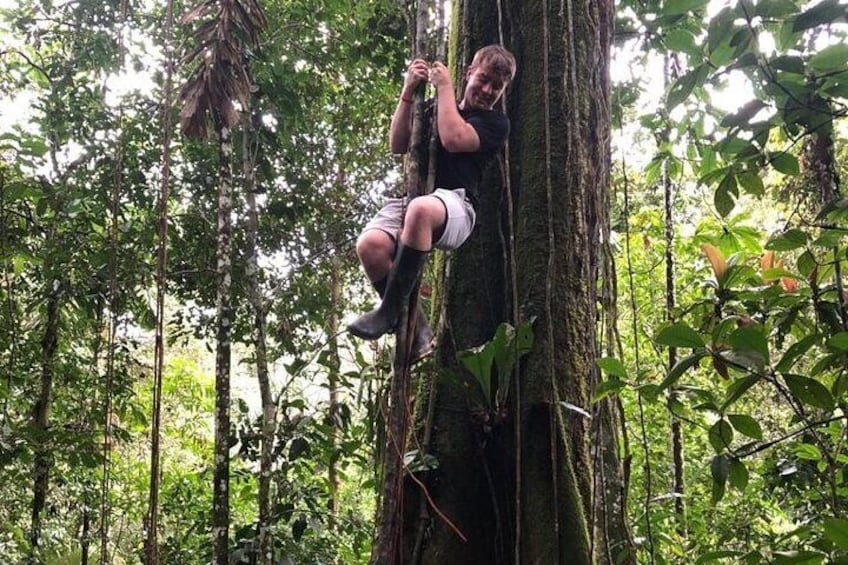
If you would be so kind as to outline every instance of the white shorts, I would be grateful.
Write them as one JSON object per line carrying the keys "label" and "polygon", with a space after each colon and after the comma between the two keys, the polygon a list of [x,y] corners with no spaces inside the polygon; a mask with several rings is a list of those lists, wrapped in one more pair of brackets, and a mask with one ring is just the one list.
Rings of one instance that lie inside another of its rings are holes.
{"label": "white shorts", "polygon": [[[452,250],[458,248],[470,236],[476,221],[476,213],[472,204],[465,196],[465,189],[455,189],[451,190],[439,188],[430,195],[441,200],[445,207],[447,218],[443,233],[439,240],[435,243],[434,247],[445,250]],[[363,230],[380,229],[396,240],[401,228],[401,221],[408,202],[408,197],[389,199],[372,220],[368,222]]]}

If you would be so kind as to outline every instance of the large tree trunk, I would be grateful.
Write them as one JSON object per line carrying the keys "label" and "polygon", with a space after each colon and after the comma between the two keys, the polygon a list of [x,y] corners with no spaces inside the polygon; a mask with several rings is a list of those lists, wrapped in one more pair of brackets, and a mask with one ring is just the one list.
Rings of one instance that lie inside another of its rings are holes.
{"label": "large tree trunk", "polygon": [[[427,477],[427,488],[435,506],[420,563],[507,564],[591,563],[593,552],[593,462],[590,450],[590,396],[596,380],[596,287],[599,265],[599,225],[609,181],[608,61],[613,9],[612,1],[557,2],[528,0],[469,0],[454,5],[454,76],[459,76],[476,48],[503,40],[518,58],[518,75],[509,92],[508,111],[512,124],[507,175],[501,176],[495,166],[484,181],[477,228],[471,239],[453,256],[452,278],[447,281],[446,329],[440,340],[439,364],[456,371],[455,352],[489,341],[498,323],[507,320],[514,299],[522,322],[533,322],[535,343],[513,380],[508,411],[492,412],[473,400],[467,389],[443,379],[438,382],[432,451],[440,468]],[[422,490],[409,482],[404,553],[408,556],[418,520],[416,495]],[[514,217],[504,217],[507,185],[515,200]],[[446,519],[450,519],[469,541],[463,543]],[[514,229],[514,257],[507,244]],[[508,282],[515,272],[515,286]]]}

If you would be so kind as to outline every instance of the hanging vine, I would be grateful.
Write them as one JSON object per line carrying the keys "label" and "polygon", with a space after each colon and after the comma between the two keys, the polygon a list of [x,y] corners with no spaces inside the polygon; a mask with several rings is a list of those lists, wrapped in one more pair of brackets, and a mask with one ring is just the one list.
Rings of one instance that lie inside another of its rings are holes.
{"label": "hanging vine", "polygon": [[172,94],[172,80],[174,68],[173,35],[173,0],[168,0],[166,4],[165,39],[165,72],[163,88],[162,123],[162,157],[160,173],[160,187],[158,206],[158,242],[156,276],[156,321],[154,355],[153,400],[151,424],[151,447],[150,480],[148,510],[145,522],[146,529],[145,550],[146,565],[155,565],[159,564],[158,544],[159,498],[160,476],[160,446],[162,383],[164,360],[164,309],[166,285],[168,230],[168,208],[170,173],[172,114],[173,105]]}

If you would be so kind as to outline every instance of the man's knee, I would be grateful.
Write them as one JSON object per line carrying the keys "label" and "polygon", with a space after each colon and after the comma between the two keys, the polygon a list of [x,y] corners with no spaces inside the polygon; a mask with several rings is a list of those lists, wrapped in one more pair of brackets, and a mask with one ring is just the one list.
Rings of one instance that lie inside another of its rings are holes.
{"label": "man's knee", "polygon": [[391,237],[386,233],[378,229],[370,229],[360,234],[356,244],[356,252],[360,260],[364,262],[378,260],[385,257],[393,257],[394,243]]}
{"label": "man's knee", "polygon": [[409,204],[405,219],[407,223],[429,227],[435,229],[439,227],[445,222],[446,216],[444,205],[438,198],[431,196],[424,196],[413,199]]}

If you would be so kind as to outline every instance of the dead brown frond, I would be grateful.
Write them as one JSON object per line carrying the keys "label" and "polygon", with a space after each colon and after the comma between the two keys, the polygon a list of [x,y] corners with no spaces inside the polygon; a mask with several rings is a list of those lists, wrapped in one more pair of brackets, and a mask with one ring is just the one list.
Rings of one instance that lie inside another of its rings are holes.
{"label": "dead brown frond", "polygon": [[181,129],[185,136],[205,138],[209,132],[208,122],[211,117],[218,127],[231,127],[238,122],[235,100],[245,105],[250,94],[250,81],[245,67],[244,54],[248,47],[258,45],[260,31],[268,25],[259,3],[254,0],[207,0],[184,14],[181,21],[186,25],[202,19],[208,19],[195,30],[196,45],[183,60],[184,64],[196,63],[197,67],[181,90],[180,97],[182,106],[180,114]]}

